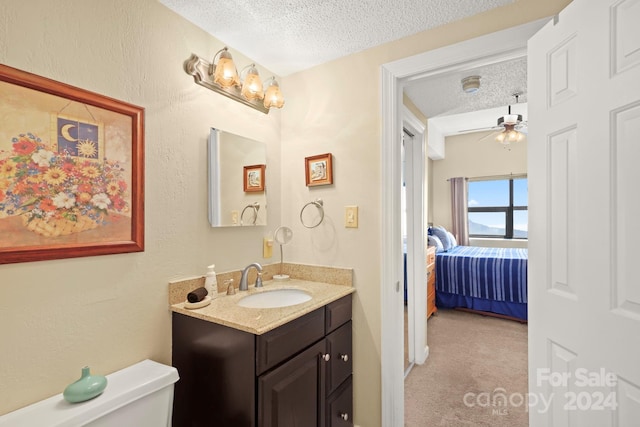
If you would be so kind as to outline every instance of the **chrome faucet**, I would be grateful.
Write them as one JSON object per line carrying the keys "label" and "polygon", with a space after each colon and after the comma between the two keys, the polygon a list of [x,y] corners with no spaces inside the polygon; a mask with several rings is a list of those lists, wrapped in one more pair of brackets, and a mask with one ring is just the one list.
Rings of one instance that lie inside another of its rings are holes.
{"label": "chrome faucet", "polygon": [[239,286],[238,291],[244,291],[248,290],[248,285],[247,280],[249,268],[255,267],[258,273],[258,276],[255,283],[255,287],[262,287],[262,266],[258,263],[252,263],[243,269]]}

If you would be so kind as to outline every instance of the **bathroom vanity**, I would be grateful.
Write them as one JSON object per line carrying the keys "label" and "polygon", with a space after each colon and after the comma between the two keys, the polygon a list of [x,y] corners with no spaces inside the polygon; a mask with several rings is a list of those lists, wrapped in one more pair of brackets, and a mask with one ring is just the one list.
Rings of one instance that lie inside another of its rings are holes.
{"label": "bathroom vanity", "polygon": [[[217,307],[188,312],[172,305],[173,347],[173,366],[177,368],[181,378],[175,386],[173,426],[209,426],[213,425],[245,427],[332,426],[352,426],[352,332],[351,321],[352,287],[311,283],[313,301],[292,307],[268,309],[249,309],[237,307],[236,296],[222,298]],[[338,289],[318,290],[322,286]],[[225,318],[225,305],[230,309]]]}

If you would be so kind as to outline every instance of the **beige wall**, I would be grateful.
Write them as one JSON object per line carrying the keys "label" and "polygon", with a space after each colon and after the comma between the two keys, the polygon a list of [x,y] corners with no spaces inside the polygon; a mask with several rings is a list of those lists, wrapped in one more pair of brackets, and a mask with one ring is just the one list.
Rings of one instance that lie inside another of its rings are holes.
{"label": "beige wall", "polygon": [[[448,179],[455,177],[465,177],[469,178],[515,174],[523,174],[527,172],[527,144],[526,139],[516,144],[511,144],[510,149],[506,149],[503,145],[493,140],[490,132],[482,132],[455,136],[446,138],[446,155],[445,159],[433,161],[432,174],[432,199],[433,223],[450,229],[452,224],[450,190]],[[478,246],[526,247],[526,242],[522,241],[497,239],[474,239],[470,244]]]}
{"label": "beige wall", "polygon": [[[380,283],[381,188],[380,177],[380,116],[379,69],[382,64],[467,39],[554,14],[567,4],[566,0],[521,0],[505,7],[337,60],[285,78],[287,104],[283,110],[282,133],[282,163],[291,166],[283,169],[283,222],[293,227],[295,235],[289,251],[292,261],[308,261],[323,265],[332,264],[354,268],[356,292],[354,300],[354,361],[355,423],[367,427],[380,427],[381,386],[380,369],[381,364]],[[307,189],[304,182],[303,168],[304,156],[330,152],[335,156],[334,185]],[[303,229],[297,218],[301,205],[317,197],[323,197],[327,218],[322,226],[312,230]],[[360,209],[360,227],[356,229],[343,228],[344,205],[358,205]]]}
{"label": "beige wall", "polygon": [[[207,216],[207,137],[212,126],[266,142],[269,170],[280,171],[280,111],[265,115],[199,86],[183,70],[183,62],[193,53],[209,57],[224,45],[153,0],[138,1],[60,0],[0,1],[0,63],[145,107],[146,160],[145,164],[146,246],[144,253],[114,255],[6,265],[0,267],[0,414],[63,391],[65,386],[79,377],[82,366],[90,365],[94,373],[109,373],[145,358],[171,364],[171,318],[167,306],[167,283],[174,278],[204,274],[208,264],[215,263],[218,272],[240,268],[252,261],[261,261],[263,227],[253,229],[209,228]],[[280,173],[269,175],[269,218],[275,226],[280,223]],[[234,51],[234,57],[240,65],[250,61]]]}
{"label": "beige wall", "polygon": [[[146,357],[170,364],[170,316],[166,304],[167,280],[206,272],[206,265],[215,262],[217,271],[236,269],[260,258],[263,229],[210,229],[207,222],[206,193],[206,142],[209,126],[217,127],[267,142],[269,171],[282,171],[269,177],[269,230],[282,223],[294,229],[294,240],[285,250],[286,261],[353,267],[357,293],[354,300],[354,364],[355,422],[364,427],[381,426],[380,321],[380,121],[379,66],[384,63],[554,14],[569,0],[520,0],[508,6],[322,65],[283,79],[281,86],[287,102],[283,110],[266,116],[198,86],[182,70],[182,62],[192,53],[209,56],[223,45],[152,0],[137,1],[61,0],[6,0],[0,3],[0,62],[146,107],[146,252],[139,253],[0,266],[0,341],[4,353],[0,354],[0,414],[59,392],[79,375],[79,369],[87,363],[98,373],[109,373]],[[304,157],[328,152],[334,155],[334,185],[313,188],[304,186]],[[326,219],[319,228],[305,229],[297,218],[303,204],[318,197],[325,199]],[[344,205],[359,205],[360,229],[343,228]],[[246,64],[249,60],[234,52],[237,63]]]}
{"label": "beige wall", "polygon": [[433,177],[434,161],[430,159],[428,161],[428,178],[427,176],[428,184],[428,196],[427,201],[428,199],[427,218],[427,225],[434,222],[433,217],[434,192],[433,185]]}

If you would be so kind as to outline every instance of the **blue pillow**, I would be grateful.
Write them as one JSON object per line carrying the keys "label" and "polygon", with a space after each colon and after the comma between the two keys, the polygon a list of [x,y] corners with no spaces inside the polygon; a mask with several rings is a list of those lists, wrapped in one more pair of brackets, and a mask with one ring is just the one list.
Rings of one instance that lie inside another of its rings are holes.
{"label": "blue pillow", "polygon": [[447,234],[447,230],[440,226],[435,226],[437,227],[433,227],[432,232],[433,230],[433,235],[439,238],[442,243],[443,247],[443,249],[445,252],[452,248],[451,247],[451,242],[448,235]]}
{"label": "blue pillow", "polygon": [[451,232],[447,231],[447,234],[449,238],[451,245],[451,249],[456,248],[454,247],[458,246],[457,240],[456,240],[454,235]]}
{"label": "blue pillow", "polygon": [[435,246],[436,248],[436,253],[444,251],[443,243],[442,242],[437,236],[433,235],[428,235],[428,245],[431,246]]}

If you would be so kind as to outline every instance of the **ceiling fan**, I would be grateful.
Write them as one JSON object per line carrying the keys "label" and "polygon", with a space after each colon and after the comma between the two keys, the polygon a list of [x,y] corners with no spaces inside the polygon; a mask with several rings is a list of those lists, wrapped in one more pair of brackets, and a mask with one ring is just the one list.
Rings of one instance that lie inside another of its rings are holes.
{"label": "ceiling fan", "polygon": [[[522,140],[527,132],[527,122],[523,120],[523,116],[520,114],[512,114],[511,109],[511,105],[509,105],[507,114],[499,117],[497,120],[497,125],[492,127],[472,129],[463,132],[478,132],[482,131],[493,130],[494,132],[483,137],[478,140],[480,142],[490,137],[494,137],[496,141],[504,145],[508,145],[513,142],[517,142]],[[521,94],[522,93],[514,93],[513,95],[516,100],[517,105]]]}

